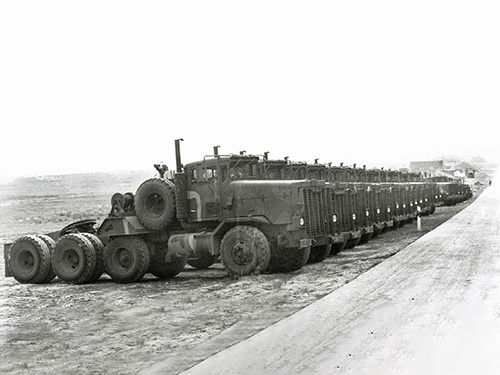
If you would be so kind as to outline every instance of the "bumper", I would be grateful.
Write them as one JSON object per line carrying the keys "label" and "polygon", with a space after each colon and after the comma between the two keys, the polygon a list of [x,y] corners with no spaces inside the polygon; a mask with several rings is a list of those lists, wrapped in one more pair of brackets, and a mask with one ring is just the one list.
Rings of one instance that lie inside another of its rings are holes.
{"label": "bumper", "polygon": [[343,235],[344,240],[355,240],[361,238],[361,231],[357,230],[359,231],[356,231],[344,232]]}

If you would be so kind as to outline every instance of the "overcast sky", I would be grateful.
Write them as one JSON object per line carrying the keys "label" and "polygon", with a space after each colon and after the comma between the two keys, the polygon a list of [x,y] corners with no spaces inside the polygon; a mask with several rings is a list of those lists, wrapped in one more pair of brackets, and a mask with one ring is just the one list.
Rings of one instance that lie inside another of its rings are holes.
{"label": "overcast sky", "polygon": [[500,2],[496,1],[234,1],[1,1],[0,6],[0,120],[1,128],[0,175],[22,175],[151,168],[153,163],[162,160],[175,169],[174,139],[182,138],[183,163],[191,162],[211,153],[214,145],[221,145],[220,153],[236,153],[243,150],[257,155],[269,150],[271,159],[289,156],[292,160],[374,165],[432,159],[443,154],[480,155],[498,161],[500,112]]}

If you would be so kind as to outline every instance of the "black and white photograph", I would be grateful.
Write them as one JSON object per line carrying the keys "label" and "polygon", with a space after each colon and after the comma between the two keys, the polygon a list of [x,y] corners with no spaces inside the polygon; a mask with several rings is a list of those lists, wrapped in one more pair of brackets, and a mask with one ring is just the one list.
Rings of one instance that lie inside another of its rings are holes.
{"label": "black and white photograph", "polygon": [[495,178],[500,160],[500,3],[493,1],[325,1],[277,0],[257,1],[7,0],[0,2],[0,374],[224,375],[499,374],[500,362],[500,181]]}

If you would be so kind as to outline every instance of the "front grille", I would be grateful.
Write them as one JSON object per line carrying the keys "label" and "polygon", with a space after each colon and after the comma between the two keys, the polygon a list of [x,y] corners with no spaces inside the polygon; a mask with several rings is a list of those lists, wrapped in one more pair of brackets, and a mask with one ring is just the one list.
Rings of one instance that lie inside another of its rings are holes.
{"label": "front grille", "polygon": [[329,234],[328,209],[326,191],[324,188],[307,188],[303,190],[305,207],[304,212],[307,235],[312,237],[325,236]]}
{"label": "front grille", "polygon": [[376,223],[380,223],[384,221],[383,216],[384,215],[383,210],[381,199],[381,192],[377,190],[374,194],[374,208],[373,208],[375,220]]}
{"label": "front grille", "polygon": [[333,203],[333,212],[337,217],[337,221],[340,232],[345,232],[349,231],[349,212],[347,202],[347,198],[345,192],[332,190],[331,192],[331,196]]}
{"label": "front grille", "polygon": [[[357,192],[353,191],[349,191],[348,193],[349,201],[349,209],[350,209],[348,213],[349,215],[349,229],[352,230],[357,230],[357,226],[359,218],[358,211],[358,204],[357,199],[358,197]],[[354,213],[356,215],[356,219],[352,218]]]}
{"label": "front grille", "polygon": [[357,192],[357,210],[358,224],[363,227],[368,225],[368,217],[366,216],[367,204],[366,191],[363,189],[358,189]]}

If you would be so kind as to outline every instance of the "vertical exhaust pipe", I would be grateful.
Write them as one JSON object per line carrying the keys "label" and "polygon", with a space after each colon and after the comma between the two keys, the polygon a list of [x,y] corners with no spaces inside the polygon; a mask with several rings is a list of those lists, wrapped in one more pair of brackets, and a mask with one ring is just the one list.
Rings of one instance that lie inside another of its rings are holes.
{"label": "vertical exhaust pipe", "polygon": [[213,149],[214,155],[215,157],[219,156],[218,149],[221,147],[219,146],[214,146]]}
{"label": "vertical exhaust pipe", "polygon": [[176,165],[176,172],[181,173],[182,171],[183,166],[181,162],[180,147],[180,141],[183,141],[183,139],[176,139],[175,142],[175,147]]}

